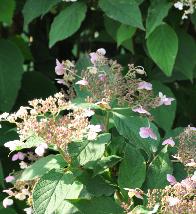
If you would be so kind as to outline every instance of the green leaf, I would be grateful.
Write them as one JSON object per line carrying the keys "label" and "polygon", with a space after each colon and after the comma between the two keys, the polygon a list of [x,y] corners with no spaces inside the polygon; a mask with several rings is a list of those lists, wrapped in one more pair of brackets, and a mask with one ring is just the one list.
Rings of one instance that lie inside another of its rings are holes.
{"label": "green leaf", "polygon": [[4,176],[5,178],[4,174],[1,160],[0,161],[0,188],[4,189],[5,188],[4,181]]}
{"label": "green leaf", "polygon": [[[167,106],[163,105],[155,108],[150,111],[153,116],[155,123],[160,127],[166,131],[170,130],[171,129],[175,118],[176,110],[176,100],[174,100],[171,105]],[[159,96],[158,95],[158,93],[161,92],[168,97],[170,97],[175,98],[170,88],[163,84],[157,81],[152,81],[153,88],[155,95]]]}
{"label": "green leaf", "polygon": [[179,49],[176,60],[175,68],[191,80],[193,80],[194,70],[194,69],[196,65],[196,45],[194,40],[188,33],[181,31],[178,33],[179,41]]}
{"label": "green leaf", "polygon": [[156,152],[159,144],[160,138],[158,131],[156,127],[153,123],[150,123],[150,126],[154,132],[157,136],[157,140],[154,140],[150,138],[144,139],[140,137],[139,132],[141,127],[148,127],[149,125],[147,118],[143,118],[135,116],[128,117],[115,112],[114,111],[113,116],[114,122],[119,134],[123,136],[129,140],[129,142],[138,148],[142,149],[150,156],[152,152]]}
{"label": "green leaf", "polygon": [[58,169],[56,170],[63,168],[67,165],[65,161],[64,160],[61,155],[51,155],[44,157],[38,160],[31,165],[23,171],[21,175],[18,179],[19,180],[32,180],[38,177],[42,177],[43,175],[47,173],[51,170],[54,169]]}
{"label": "green leaf", "polygon": [[158,26],[150,35],[147,40],[147,46],[149,53],[151,57],[154,61],[167,76],[171,76],[176,57],[178,49],[178,40],[177,36],[175,32],[170,26],[166,24],[161,24],[163,25]]}
{"label": "green leaf", "polygon": [[16,45],[21,51],[25,60],[33,60],[32,54],[30,48],[29,43],[28,45],[27,41],[24,40],[22,36],[16,35],[15,36],[10,38],[12,42],[14,42]]}
{"label": "green leaf", "polygon": [[166,177],[168,173],[169,174],[172,174],[173,170],[172,164],[169,158],[167,150],[167,147],[164,147],[161,151],[150,164],[147,172],[147,176],[146,185],[148,189],[160,188],[164,188],[165,186],[169,184]]}
{"label": "green leaf", "polygon": [[50,32],[49,35],[49,46],[51,47],[58,41],[65,39],[69,37],[73,34],[79,29],[82,22],[84,20],[87,8],[85,4],[81,2],[77,2],[67,7],[59,13],[60,14],[56,16],[51,26]]}
{"label": "green leaf", "polygon": [[118,163],[121,159],[121,157],[114,155],[110,155],[112,156],[103,157],[102,159],[94,161],[91,161],[86,164],[85,167],[86,168],[92,169],[94,173],[94,176],[102,173],[107,169],[112,167]]}
{"label": "green leaf", "polygon": [[72,173],[70,172],[66,172],[66,173],[53,170],[51,170],[51,171],[44,175],[39,181],[36,185],[33,191],[33,207],[35,211],[36,214],[52,214],[61,204],[65,199],[77,199],[79,196],[83,188],[83,186],[80,182],[76,181]]}
{"label": "green leaf", "polygon": [[15,0],[1,0],[0,3],[0,22],[4,22],[10,25],[12,23],[12,19],[14,14],[15,6]]}
{"label": "green leaf", "polygon": [[142,18],[140,10],[137,3],[136,4],[135,0],[129,1],[131,0],[100,0],[99,3],[100,8],[104,11],[107,16],[114,20],[118,21],[123,24],[135,27],[137,27],[143,30],[144,28],[142,22]]}
{"label": "green leaf", "polygon": [[154,0],[150,2],[152,3],[151,4],[148,10],[148,15],[146,21],[146,38],[154,31],[156,27],[160,25],[162,22],[163,18],[167,16],[168,12],[172,5],[172,3],[167,0]]}
{"label": "green leaf", "polygon": [[80,212],[80,213],[89,214],[122,214],[124,213],[122,208],[116,203],[115,202],[112,198],[108,197],[106,197],[102,196],[102,197],[93,198],[90,200],[72,200],[70,201],[73,205],[77,207]]}
{"label": "green leaf", "polygon": [[27,28],[28,24],[34,19],[42,15],[42,16],[44,15],[54,6],[59,2],[61,2],[61,0],[43,0],[39,1],[35,0],[27,0],[25,4],[23,9],[24,21],[24,27]]}
{"label": "green leaf", "polygon": [[20,84],[23,72],[23,57],[20,51],[12,42],[5,40],[1,39],[0,42],[0,101],[1,99],[0,106],[0,110],[3,111],[10,111],[14,104],[20,88]]}
{"label": "green leaf", "polygon": [[120,188],[122,192],[125,192],[124,188],[140,188],[145,180],[146,174],[146,164],[144,158],[139,150],[130,145],[127,145],[125,151],[124,159],[123,160],[120,165],[119,169],[118,178],[118,183]]}
{"label": "green leaf", "polygon": [[68,151],[72,158],[72,161],[74,161],[76,165],[77,164],[84,165],[89,162],[91,161],[95,161],[101,158],[102,158],[103,155],[105,150],[105,145],[110,139],[110,134],[106,133],[98,136],[96,140],[93,141],[89,141],[85,140],[81,142],[73,142],[68,145]]}
{"label": "green leaf", "polygon": [[108,181],[101,176],[97,175],[98,176],[93,176],[91,173],[87,172],[83,172],[78,178],[81,183],[85,185],[86,190],[89,194],[92,197],[96,196],[97,197],[105,195],[106,196],[111,196],[115,191],[114,185],[113,185]]}
{"label": "green leaf", "polygon": [[121,25],[118,30],[117,33],[117,45],[119,46],[125,41],[129,39],[130,41],[131,39],[134,34],[136,30],[136,29],[137,28],[126,25]]}

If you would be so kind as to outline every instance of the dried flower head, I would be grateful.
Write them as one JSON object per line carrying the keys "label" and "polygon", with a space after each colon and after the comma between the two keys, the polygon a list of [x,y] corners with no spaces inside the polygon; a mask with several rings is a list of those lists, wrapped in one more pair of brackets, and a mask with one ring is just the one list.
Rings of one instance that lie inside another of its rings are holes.
{"label": "dried flower head", "polygon": [[161,204],[160,205],[158,213],[169,213],[173,214],[180,213],[178,214],[189,213],[195,213],[196,211],[196,182],[192,177],[188,177],[180,182],[176,182],[172,185],[174,186],[168,186],[164,188],[166,189],[159,189],[149,190],[147,196],[148,194],[148,208],[153,208],[157,202],[158,203]]}
{"label": "dried flower head", "polygon": [[177,157],[185,166],[189,166],[195,168],[196,166],[196,130],[194,127],[192,127],[189,126],[183,130],[185,131],[181,133],[178,137],[179,141],[179,145],[178,150]]}
{"label": "dried flower head", "polygon": [[[10,148],[10,150],[14,150],[18,147],[23,147],[28,139],[33,136],[36,136],[41,138],[43,141],[36,145],[35,153],[39,156],[42,156],[49,145],[51,144],[55,145],[66,153],[67,144],[73,141],[79,141],[85,138],[90,140],[94,140],[97,136],[100,130],[94,130],[92,124],[91,127],[88,119],[89,115],[93,115],[94,112],[90,111],[90,109],[85,109],[77,107],[70,102],[66,102],[63,93],[58,93],[53,96],[55,97],[50,96],[44,100],[42,99],[37,99],[29,101],[30,107],[21,107],[16,113],[10,114],[7,118],[8,121],[16,124],[19,135],[20,140],[7,142],[5,146]],[[14,160],[18,159],[22,160],[21,153],[19,159],[18,154],[14,156]],[[23,169],[24,164],[20,165]]]}

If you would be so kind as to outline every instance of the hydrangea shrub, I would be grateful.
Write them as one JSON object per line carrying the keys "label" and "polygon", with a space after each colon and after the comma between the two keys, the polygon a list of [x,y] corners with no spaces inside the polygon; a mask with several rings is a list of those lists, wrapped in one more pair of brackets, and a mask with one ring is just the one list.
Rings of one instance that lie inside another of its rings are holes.
{"label": "hydrangea shrub", "polygon": [[[1,127],[5,126],[7,122],[12,123],[18,134],[17,139],[6,142],[4,146],[10,150],[9,158],[19,165],[19,170],[13,171],[5,178],[5,182],[10,183],[10,188],[2,190],[7,195],[2,202],[5,208],[13,205],[16,200],[25,201],[26,205],[24,211],[28,214],[50,214],[55,213],[60,214],[77,213],[94,214],[112,213],[110,214],[130,213],[196,213],[196,178],[195,169],[196,165],[195,152],[196,128],[189,126],[180,130],[180,132],[168,132],[167,136],[163,138],[154,120],[153,111],[160,108],[169,108],[175,101],[174,97],[169,97],[159,90],[159,94],[154,93],[153,84],[146,81],[146,73],[142,66],[128,65],[125,69],[115,60],[107,59],[105,49],[101,48],[89,54],[89,65],[78,71],[76,63],[68,60],[62,61],[56,60],[55,72],[58,77],[56,81],[62,86],[62,92],[57,93],[45,99],[35,99],[29,102],[29,106],[22,106],[14,114],[4,113],[0,115]],[[180,170],[184,173],[184,177],[179,174]],[[121,74],[126,71],[125,75]]]}

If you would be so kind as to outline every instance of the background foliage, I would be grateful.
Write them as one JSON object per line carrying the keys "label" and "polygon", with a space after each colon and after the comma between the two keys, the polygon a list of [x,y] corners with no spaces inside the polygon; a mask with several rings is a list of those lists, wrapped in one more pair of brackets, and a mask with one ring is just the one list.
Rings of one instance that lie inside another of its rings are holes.
{"label": "background foliage", "polygon": [[[15,111],[20,105],[26,105],[28,100],[40,97],[44,98],[54,93],[60,89],[55,82],[55,74],[54,70],[56,57],[60,60],[68,58],[78,61],[78,66],[80,70],[89,62],[85,54],[101,47],[106,48],[108,57],[117,58],[122,65],[132,64],[144,66],[147,73],[147,80],[152,82],[156,93],[160,91],[169,96],[174,96],[177,100],[166,109],[161,107],[154,110],[153,114],[156,122],[163,134],[168,132],[172,129],[194,123],[195,119],[194,109],[196,100],[195,80],[196,74],[196,47],[194,38],[195,34],[196,18],[195,12],[187,20],[182,20],[182,12],[173,7],[174,1],[162,0],[79,0],[75,2],[69,2],[58,0],[0,0],[0,112]],[[8,159],[8,151],[1,149],[0,174],[1,179],[0,188],[4,189],[5,185],[3,178],[8,174],[11,164]],[[15,139],[16,133],[9,124],[0,129],[0,147],[8,140]],[[123,168],[130,159],[125,157],[120,169],[119,184],[123,184],[127,172]],[[94,204],[105,204],[105,209],[111,211],[107,204],[114,203],[102,196]],[[22,206],[19,202],[14,209],[10,208],[9,213],[18,213]],[[80,210],[84,209],[86,202],[80,201]],[[116,124],[120,126],[120,119],[115,116]],[[89,208],[89,214],[94,209],[92,204]],[[0,207],[1,213],[9,211]],[[126,152],[134,152],[128,146]],[[136,181],[143,183],[141,167],[141,180]],[[158,173],[149,169],[149,173]],[[151,186],[152,179],[146,185]],[[106,191],[113,191],[108,186]],[[121,131],[126,132],[125,126]],[[34,193],[39,197],[39,192]],[[143,159],[138,159],[138,163]],[[57,177],[62,175],[57,173]],[[135,186],[137,184],[129,184]],[[164,184],[156,184],[159,186]]]}

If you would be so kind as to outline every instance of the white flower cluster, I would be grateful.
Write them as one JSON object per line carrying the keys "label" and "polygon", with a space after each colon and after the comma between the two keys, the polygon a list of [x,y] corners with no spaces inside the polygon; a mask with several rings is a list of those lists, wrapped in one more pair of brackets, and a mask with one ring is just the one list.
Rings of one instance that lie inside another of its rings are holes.
{"label": "white flower cluster", "polygon": [[196,9],[196,0],[179,0],[181,1],[176,1],[178,2],[174,3],[174,7],[181,11],[183,10],[182,20],[183,19],[187,19],[189,14],[193,14],[195,9]]}

